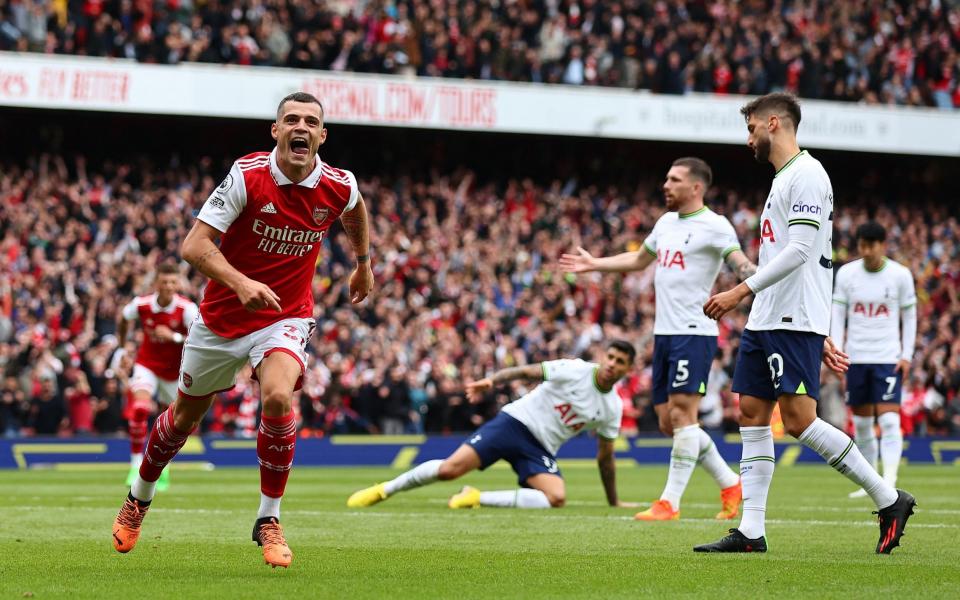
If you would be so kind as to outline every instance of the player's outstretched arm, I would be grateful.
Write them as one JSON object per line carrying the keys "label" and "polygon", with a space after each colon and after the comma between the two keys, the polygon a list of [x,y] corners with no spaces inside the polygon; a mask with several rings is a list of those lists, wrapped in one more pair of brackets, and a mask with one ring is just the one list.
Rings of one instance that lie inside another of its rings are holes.
{"label": "player's outstretched arm", "polygon": [[735,250],[728,255],[726,259],[726,263],[730,269],[734,272],[739,280],[743,281],[753,275],[757,270],[757,266],[749,260],[745,254],[740,250]]}
{"label": "player's outstretched arm", "polygon": [[607,499],[609,505],[615,507],[637,507],[638,503],[624,502],[620,501],[617,493],[614,448],[615,440],[605,438],[598,435],[598,445],[597,462],[601,479]]}
{"label": "player's outstretched arm", "polygon": [[357,262],[357,266],[349,278],[349,287],[351,302],[355,304],[364,300],[373,288],[374,279],[370,261],[369,248],[369,231],[367,213],[363,197],[358,195],[357,202],[353,209],[342,214],[340,219],[355,254]]}
{"label": "player's outstretched arm", "polygon": [[215,243],[221,232],[198,218],[181,245],[181,254],[184,259],[204,275],[234,291],[245,308],[250,312],[267,308],[280,312],[280,297],[265,284],[250,279],[229,264]]}
{"label": "player's outstretched arm", "polygon": [[564,271],[572,273],[584,273],[593,271],[606,272],[626,272],[644,269],[652,263],[656,256],[643,249],[633,252],[626,252],[610,257],[595,257],[582,247],[577,247],[577,254],[563,254],[560,259],[560,266]]}
{"label": "player's outstretched arm", "polygon": [[495,386],[515,380],[522,379],[530,381],[533,380],[543,380],[543,367],[541,363],[536,364],[507,368],[498,371],[491,376],[477,381],[467,383],[465,387],[469,403],[476,403],[482,400],[484,394],[492,390]]}

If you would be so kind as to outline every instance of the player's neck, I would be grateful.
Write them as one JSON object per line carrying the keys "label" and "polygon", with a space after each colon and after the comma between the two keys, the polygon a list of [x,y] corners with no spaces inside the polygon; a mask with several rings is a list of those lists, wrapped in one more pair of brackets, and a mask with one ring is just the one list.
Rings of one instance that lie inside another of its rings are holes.
{"label": "player's neck", "polygon": [[277,159],[277,165],[280,171],[293,183],[297,184],[307,178],[314,169],[316,165],[317,157],[307,165],[303,167],[295,166],[288,163],[278,156]]}
{"label": "player's neck", "polygon": [[869,271],[873,272],[880,271],[884,267],[887,260],[885,256],[881,256],[877,258],[864,257],[864,267]]}
{"label": "player's neck", "polygon": [[695,198],[683,204],[679,205],[677,210],[679,215],[681,218],[691,216],[704,208],[704,203],[702,198]]}
{"label": "player's neck", "polygon": [[601,392],[606,393],[610,391],[613,387],[616,381],[610,382],[605,381],[600,375],[600,370],[598,368],[594,370],[594,381],[596,386]]}
{"label": "player's neck", "polygon": [[166,298],[158,294],[156,301],[159,307],[165,307],[171,304],[174,299],[173,295]]}
{"label": "player's neck", "polygon": [[773,144],[770,155],[770,161],[774,168],[777,174],[793,159],[802,152],[801,151],[795,139],[791,139],[781,144]]}

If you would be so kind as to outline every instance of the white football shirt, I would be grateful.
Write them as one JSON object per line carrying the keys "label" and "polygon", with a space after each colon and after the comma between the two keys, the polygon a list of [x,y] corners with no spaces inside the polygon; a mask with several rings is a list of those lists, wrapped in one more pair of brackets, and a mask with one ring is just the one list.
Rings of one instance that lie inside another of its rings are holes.
{"label": "white football shirt", "polygon": [[829,333],[833,276],[832,265],[832,238],[833,194],[831,182],[822,164],[803,150],[776,173],[760,219],[761,237],[758,266],[760,272],[789,245],[791,229],[798,227],[814,227],[818,230],[808,260],[778,282],[757,293],[750,312],[746,328],[753,330],[787,330],[809,332],[825,335]]}
{"label": "white football shirt", "polygon": [[563,359],[541,363],[545,381],[517,400],[505,406],[502,411],[522,422],[547,451],[555,455],[562,444],[584,430],[596,430],[599,436],[612,439],[618,438],[622,414],[622,401],[613,389],[604,392],[599,389],[596,383],[597,364],[579,359]]}
{"label": "white football shirt", "polygon": [[659,219],[644,243],[645,250],[656,257],[655,292],[656,303],[654,333],[660,335],[718,335],[717,322],[704,315],[703,310],[723,261],[730,253],[741,249],[735,230],[726,218],[704,207],[698,211],[682,216],[675,212],[668,212]]}
{"label": "white football shirt", "polygon": [[[900,326],[902,310],[914,306],[917,301],[912,274],[908,268],[887,258],[880,270],[872,272],[867,269],[862,258],[846,264],[838,270],[832,302],[846,306],[847,328],[845,350],[854,364],[892,364],[903,358],[910,360],[912,356],[903,356]],[[842,328],[843,323],[836,324]]]}

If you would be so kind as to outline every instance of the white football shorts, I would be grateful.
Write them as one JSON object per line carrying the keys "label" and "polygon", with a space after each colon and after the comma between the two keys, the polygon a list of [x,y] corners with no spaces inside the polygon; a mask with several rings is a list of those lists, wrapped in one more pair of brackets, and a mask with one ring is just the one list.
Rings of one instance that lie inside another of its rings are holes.
{"label": "white football shorts", "polygon": [[315,328],[313,319],[299,318],[284,319],[265,328],[236,339],[223,338],[212,332],[203,322],[202,317],[198,316],[185,339],[180,375],[179,391],[186,396],[204,397],[233,388],[239,371],[249,362],[255,369],[264,358],[274,352],[284,352],[295,358],[300,364],[302,376],[307,362],[306,345]]}

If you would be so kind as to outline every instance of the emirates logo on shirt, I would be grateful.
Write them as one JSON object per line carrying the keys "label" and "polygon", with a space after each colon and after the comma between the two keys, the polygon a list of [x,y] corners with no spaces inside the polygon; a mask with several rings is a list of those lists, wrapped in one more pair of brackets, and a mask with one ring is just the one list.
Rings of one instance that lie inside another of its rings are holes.
{"label": "emirates logo on shirt", "polygon": [[317,225],[321,225],[327,218],[329,213],[329,209],[325,208],[315,207],[313,211],[313,219]]}

